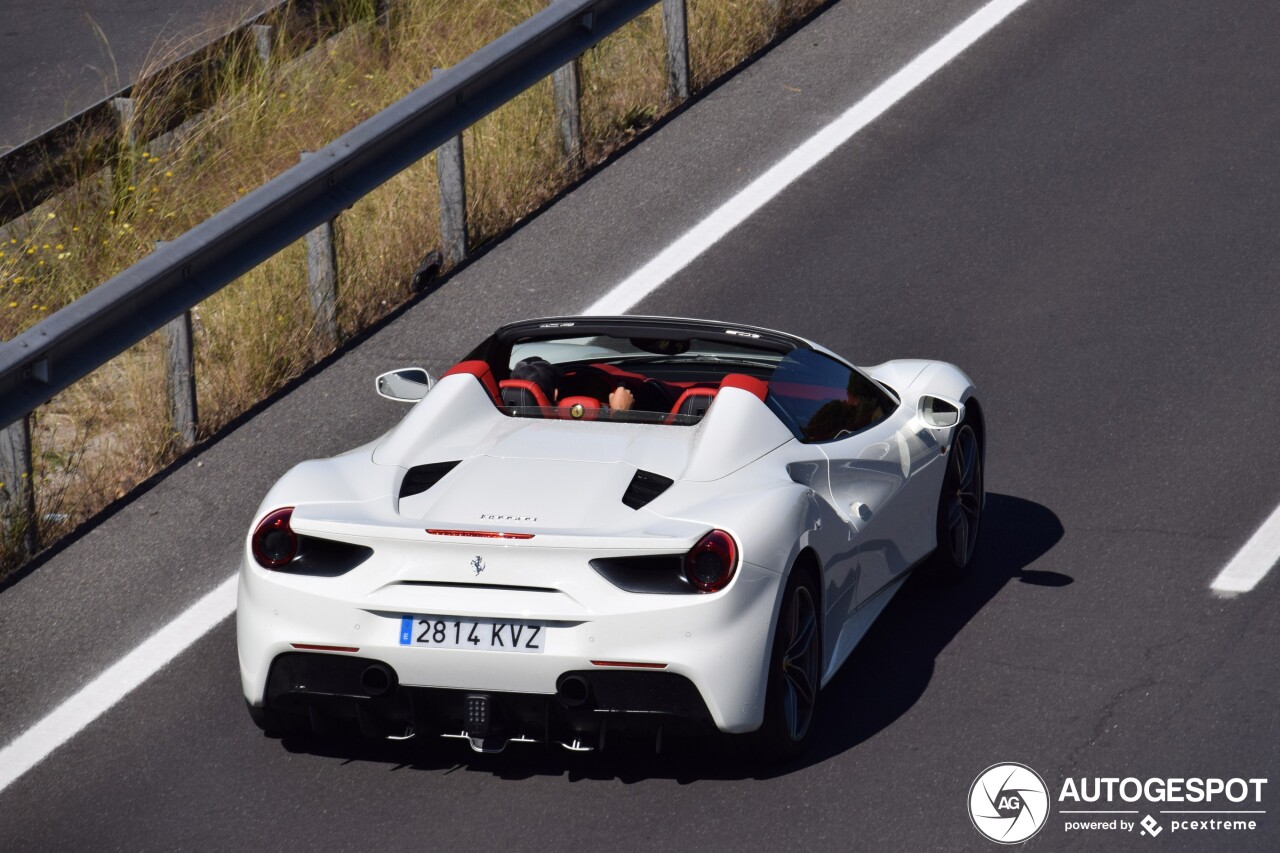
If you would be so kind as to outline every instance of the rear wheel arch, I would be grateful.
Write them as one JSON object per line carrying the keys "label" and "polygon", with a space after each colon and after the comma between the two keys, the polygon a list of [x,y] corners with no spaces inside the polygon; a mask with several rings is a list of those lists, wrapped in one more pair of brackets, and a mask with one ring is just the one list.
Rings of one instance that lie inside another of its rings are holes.
{"label": "rear wheel arch", "polygon": [[963,401],[965,408],[966,418],[974,428],[977,434],[981,456],[985,462],[986,456],[986,433],[985,418],[981,404],[975,395],[971,395]]}
{"label": "rear wheel arch", "polygon": [[807,573],[813,581],[818,593],[818,605],[820,615],[825,613],[825,603],[823,599],[825,592],[825,584],[823,583],[822,564],[813,546],[804,546],[792,562],[788,575],[797,572]]}

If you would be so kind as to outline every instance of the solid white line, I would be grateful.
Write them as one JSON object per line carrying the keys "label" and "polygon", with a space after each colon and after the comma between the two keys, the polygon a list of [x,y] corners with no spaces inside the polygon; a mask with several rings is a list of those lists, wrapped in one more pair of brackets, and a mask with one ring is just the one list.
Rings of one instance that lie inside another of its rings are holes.
{"label": "solid white line", "polygon": [[69,740],[235,611],[237,575],[233,575],[106,670],[44,718],[20,735],[0,752],[0,792],[6,788],[57,748]]}
{"label": "solid white line", "polygon": [[995,27],[1028,0],[992,0],[769,169],[585,310],[584,314],[613,315],[625,313],[704,252],[792,183]]}
{"label": "solid white line", "polygon": [[1270,516],[1223,569],[1211,584],[1211,588],[1217,592],[1230,594],[1247,592],[1253,589],[1280,559],[1280,506],[1277,506]]}
{"label": "solid white line", "polygon": [[[622,314],[637,303],[811,168],[983,36],[1028,0],[992,0],[836,119],[789,154],[584,312],[588,314]],[[123,698],[234,611],[237,579],[232,576],[0,751],[0,792]]]}

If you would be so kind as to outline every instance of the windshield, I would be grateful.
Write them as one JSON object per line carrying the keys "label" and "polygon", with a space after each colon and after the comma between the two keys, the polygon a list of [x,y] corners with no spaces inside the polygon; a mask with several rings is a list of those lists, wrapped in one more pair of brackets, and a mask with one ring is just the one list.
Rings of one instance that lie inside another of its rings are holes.
{"label": "windshield", "polygon": [[724,340],[641,338],[594,334],[515,341],[507,361],[508,378],[500,381],[503,411],[510,416],[660,424],[684,427],[698,423],[712,405],[727,375],[767,381],[782,355],[778,352]]}

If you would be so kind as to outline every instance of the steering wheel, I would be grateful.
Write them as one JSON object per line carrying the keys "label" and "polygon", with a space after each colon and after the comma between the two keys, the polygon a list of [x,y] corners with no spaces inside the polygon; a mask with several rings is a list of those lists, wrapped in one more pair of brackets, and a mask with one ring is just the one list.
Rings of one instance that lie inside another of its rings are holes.
{"label": "steering wheel", "polygon": [[561,418],[575,420],[595,420],[599,415],[602,407],[600,401],[591,396],[570,396],[559,401],[557,408]]}

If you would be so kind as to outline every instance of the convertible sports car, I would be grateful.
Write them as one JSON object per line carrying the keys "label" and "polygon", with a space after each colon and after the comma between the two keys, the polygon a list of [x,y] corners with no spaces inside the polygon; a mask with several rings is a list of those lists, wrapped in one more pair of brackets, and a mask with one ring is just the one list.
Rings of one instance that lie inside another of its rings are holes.
{"label": "convertible sports car", "polygon": [[236,630],[243,688],[251,714],[262,729],[287,734],[356,729],[368,736],[399,738],[432,734],[466,739],[476,751],[499,752],[512,742],[558,743],[572,750],[601,749],[610,731],[712,728],[735,734],[763,760],[793,758],[808,740],[820,687],[831,678],[917,563],[944,577],[959,576],[972,563],[983,507],[984,421],[970,378],[949,363],[904,359],[860,369],[816,344],[782,332],[700,320],[622,316],[531,320],[502,327],[436,382],[419,367],[378,376],[378,393],[417,405],[385,436],[340,456],[298,464],[270,489],[245,540]]}

